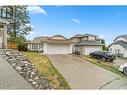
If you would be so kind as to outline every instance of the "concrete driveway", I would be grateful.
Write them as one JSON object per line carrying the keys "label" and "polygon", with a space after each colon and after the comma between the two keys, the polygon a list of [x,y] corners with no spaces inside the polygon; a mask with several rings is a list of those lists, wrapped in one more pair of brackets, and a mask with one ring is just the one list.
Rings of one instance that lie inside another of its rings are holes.
{"label": "concrete driveway", "polygon": [[[113,65],[117,67],[119,67],[121,64],[126,63],[127,63],[127,60],[123,59],[116,58],[118,59],[114,60]],[[111,62],[111,64],[112,64],[112,63]]]}
{"label": "concrete driveway", "polygon": [[69,55],[47,55],[50,60],[52,63],[64,77],[68,82],[70,85],[72,89],[98,89],[109,82],[115,79],[120,77],[120,76],[116,74],[102,68],[88,62],[80,58]]}

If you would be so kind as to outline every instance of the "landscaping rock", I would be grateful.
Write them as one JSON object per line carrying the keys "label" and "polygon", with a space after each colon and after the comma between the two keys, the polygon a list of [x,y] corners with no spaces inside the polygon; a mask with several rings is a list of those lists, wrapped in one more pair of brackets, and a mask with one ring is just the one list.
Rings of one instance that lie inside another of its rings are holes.
{"label": "landscaping rock", "polygon": [[1,49],[0,52],[0,56],[1,54],[3,58],[7,61],[9,61],[7,62],[18,71],[16,72],[20,72],[18,73],[25,78],[35,89],[52,89],[52,85],[51,87],[48,82],[41,73],[39,73],[37,69],[36,69],[34,65],[32,65],[29,59],[24,56],[19,52],[15,50],[5,49]]}

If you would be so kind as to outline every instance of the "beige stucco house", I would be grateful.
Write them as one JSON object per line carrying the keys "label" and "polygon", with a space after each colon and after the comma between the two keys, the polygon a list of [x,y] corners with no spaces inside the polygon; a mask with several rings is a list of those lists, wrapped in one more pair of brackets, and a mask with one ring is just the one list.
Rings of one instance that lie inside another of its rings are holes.
{"label": "beige stucco house", "polygon": [[85,55],[89,55],[89,53],[90,53],[97,50],[102,50],[102,46],[101,41],[103,39],[97,38],[97,36],[91,34],[87,34],[81,35],[83,34],[78,34],[74,36],[69,39],[66,38],[61,35],[55,35],[51,37],[45,36],[47,37],[41,37],[43,36],[37,37],[32,41],[29,41],[28,44],[28,49],[32,51],[43,51],[44,54],[71,54],[78,51],[79,52],[81,53],[79,54]]}
{"label": "beige stucco house", "polygon": [[0,48],[7,48],[7,24],[8,24],[7,20],[3,19],[0,19]]}
{"label": "beige stucco house", "polygon": [[68,39],[61,35],[55,35],[51,37],[45,36],[47,37],[36,37],[33,41],[29,41],[28,44],[28,49],[34,51],[43,51],[44,54],[71,54],[72,52],[72,45],[70,41]]}
{"label": "beige stucco house", "polygon": [[115,38],[113,43],[110,45],[109,46],[109,51],[113,53],[118,55],[122,55],[123,57],[127,57],[127,35],[122,35],[120,36],[119,36]]}
{"label": "beige stucco house", "polygon": [[96,51],[97,50],[102,50],[102,46],[101,41],[103,39],[98,38],[96,35],[88,34],[83,34],[85,35],[81,34],[78,34],[69,39],[69,41],[73,43],[72,49],[73,53],[76,52],[78,52],[83,55],[88,55],[92,52]]}

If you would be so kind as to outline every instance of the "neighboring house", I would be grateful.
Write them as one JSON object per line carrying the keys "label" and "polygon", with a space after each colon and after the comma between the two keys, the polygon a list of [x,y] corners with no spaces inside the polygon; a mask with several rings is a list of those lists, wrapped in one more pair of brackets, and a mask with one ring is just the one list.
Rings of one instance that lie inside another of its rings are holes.
{"label": "neighboring house", "polygon": [[109,51],[115,54],[122,55],[123,57],[127,57],[127,35],[122,35],[117,37],[116,37],[114,41],[110,46],[109,44]]}
{"label": "neighboring house", "polygon": [[0,48],[7,48],[7,24],[8,24],[7,20],[3,19],[0,19]]}
{"label": "neighboring house", "polygon": [[72,46],[71,42],[68,42],[70,41],[61,35],[55,35],[51,37],[45,36],[47,37],[36,37],[33,41],[29,41],[28,44],[28,49],[34,51],[43,51],[44,54],[71,54],[72,52]]}
{"label": "neighboring house", "polygon": [[69,39],[71,43],[72,41],[73,45],[72,43],[73,47],[72,45],[72,51],[74,52],[78,52],[83,55],[88,55],[92,52],[96,51],[97,50],[102,50],[102,46],[101,41],[103,39],[97,38],[97,36],[96,35],[88,34],[83,34],[85,35],[79,34],[76,35]]}

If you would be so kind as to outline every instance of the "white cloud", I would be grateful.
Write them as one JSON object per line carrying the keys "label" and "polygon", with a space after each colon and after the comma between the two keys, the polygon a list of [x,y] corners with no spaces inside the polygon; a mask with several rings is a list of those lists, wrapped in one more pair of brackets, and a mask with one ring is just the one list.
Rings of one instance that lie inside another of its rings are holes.
{"label": "white cloud", "polygon": [[24,24],[28,27],[29,26],[32,28],[34,28],[34,26],[30,24]]}
{"label": "white cloud", "polygon": [[29,11],[34,14],[42,14],[47,15],[46,11],[42,8],[38,6],[29,6],[27,7],[28,11]]}
{"label": "white cloud", "polygon": [[104,35],[100,35],[97,37],[104,39],[106,37]]}
{"label": "white cloud", "polygon": [[77,19],[71,19],[71,21],[79,24],[81,22]]}

